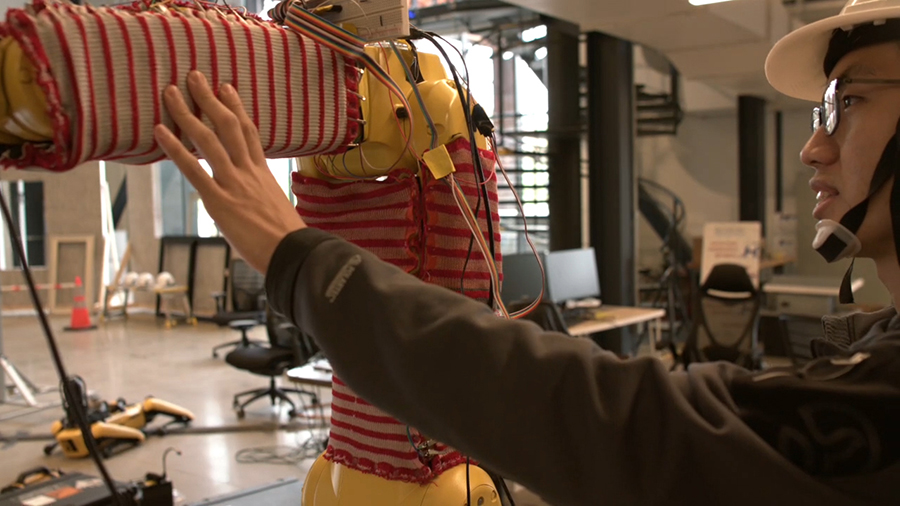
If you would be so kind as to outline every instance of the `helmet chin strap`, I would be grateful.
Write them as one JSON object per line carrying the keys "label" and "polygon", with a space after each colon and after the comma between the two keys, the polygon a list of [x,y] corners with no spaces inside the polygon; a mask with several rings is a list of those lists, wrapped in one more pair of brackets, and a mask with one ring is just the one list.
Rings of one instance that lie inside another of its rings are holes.
{"label": "helmet chin strap", "polygon": [[[895,135],[889,140],[873,175],[868,194],[865,199],[850,210],[842,217],[840,223],[830,220],[821,220],[816,224],[817,233],[812,246],[830,263],[846,258],[852,258],[851,263],[843,278],[839,294],[840,303],[849,304],[854,302],[851,284],[851,279],[855,256],[860,252],[862,245],[856,235],[866,216],[870,199],[900,167],[900,121],[898,121]],[[895,177],[892,188],[890,203],[892,227],[895,248],[900,259],[900,220],[894,219],[900,212],[900,177]]]}

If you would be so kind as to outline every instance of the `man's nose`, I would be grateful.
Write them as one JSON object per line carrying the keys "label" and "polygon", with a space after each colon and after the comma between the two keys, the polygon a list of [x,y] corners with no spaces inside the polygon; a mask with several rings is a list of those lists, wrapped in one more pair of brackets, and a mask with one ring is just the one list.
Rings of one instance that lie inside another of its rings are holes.
{"label": "man's nose", "polygon": [[815,168],[831,165],[837,161],[839,152],[837,145],[833,137],[827,135],[824,128],[820,127],[814,131],[812,135],[800,153],[801,162],[808,167]]}

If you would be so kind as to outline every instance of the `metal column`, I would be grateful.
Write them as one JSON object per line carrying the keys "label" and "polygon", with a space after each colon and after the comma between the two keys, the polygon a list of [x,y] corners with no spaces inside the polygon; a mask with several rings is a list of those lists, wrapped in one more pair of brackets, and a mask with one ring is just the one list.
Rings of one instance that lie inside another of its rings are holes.
{"label": "metal column", "polygon": [[[633,71],[632,43],[600,33],[587,33],[588,92],[589,214],[590,243],[596,250],[603,302],[615,305],[633,306],[636,302],[635,217],[635,197],[636,189],[633,165],[635,128],[634,119],[635,94]],[[604,333],[601,345],[610,350],[622,353],[630,352],[633,345],[633,334],[629,328]]]}
{"label": "metal column", "polygon": [[579,54],[579,29],[577,25],[548,18],[546,22],[548,54],[547,58],[549,111],[548,126],[549,137],[548,150],[549,183],[550,250],[574,249],[582,247],[582,240],[581,137],[579,85],[580,77]]}
{"label": "metal column", "polygon": [[766,140],[765,129],[766,117],[765,113],[766,103],[764,99],[751,96],[740,96],[738,107],[739,161],[739,220],[744,221],[759,221],[762,226],[762,233],[765,237],[766,219],[766,186],[765,181],[766,163]]}
{"label": "metal column", "polygon": [[516,84],[515,59],[504,60],[502,56],[506,50],[504,46],[504,38],[502,34],[497,36],[497,49],[494,57],[495,81],[495,125],[498,135],[502,140],[506,132],[513,132],[517,130],[516,103]]}

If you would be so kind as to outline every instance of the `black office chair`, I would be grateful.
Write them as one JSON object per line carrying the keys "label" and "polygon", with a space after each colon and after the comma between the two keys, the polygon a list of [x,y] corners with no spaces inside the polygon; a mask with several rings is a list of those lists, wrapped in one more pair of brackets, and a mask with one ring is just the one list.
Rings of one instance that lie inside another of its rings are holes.
{"label": "black office chair", "polygon": [[[266,316],[266,325],[270,346],[241,345],[226,356],[225,361],[233,367],[258,375],[269,377],[269,386],[239,393],[234,396],[233,405],[239,418],[243,418],[247,405],[261,398],[269,397],[274,407],[277,399],[290,405],[289,416],[297,416],[297,406],[287,394],[292,393],[300,395],[301,404],[304,396],[308,396],[312,405],[318,405],[319,399],[315,393],[300,389],[280,387],[276,385],[276,377],[281,376],[286,370],[308,363],[318,352],[318,348],[313,341],[283,317],[269,309]],[[249,397],[242,401],[241,397]]]}
{"label": "black office chair", "polygon": [[749,369],[758,369],[761,361],[757,342],[760,302],[760,297],[745,268],[735,264],[721,264],[715,266],[699,290],[695,303],[694,324],[682,355],[686,367],[693,362],[726,361],[735,363]]}
{"label": "black office chair", "polygon": [[242,333],[242,338],[215,346],[212,351],[212,357],[217,358],[220,349],[233,347],[248,343],[255,345],[265,345],[266,341],[247,339],[246,332],[252,327],[247,327],[247,322],[255,321],[257,326],[265,323],[266,312],[265,277],[247,264],[244,260],[236,259],[231,263],[229,285],[231,293],[232,307],[230,311],[226,309],[227,294],[223,292],[217,292],[212,295],[216,299],[217,313],[210,319],[221,326],[230,326]]}
{"label": "black office chair", "polygon": [[822,338],[824,334],[821,316],[796,315],[782,314],[779,318],[780,328],[785,350],[787,355],[795,367],[801,367],[814,358],[812,350],[812,342],[816,339]]}

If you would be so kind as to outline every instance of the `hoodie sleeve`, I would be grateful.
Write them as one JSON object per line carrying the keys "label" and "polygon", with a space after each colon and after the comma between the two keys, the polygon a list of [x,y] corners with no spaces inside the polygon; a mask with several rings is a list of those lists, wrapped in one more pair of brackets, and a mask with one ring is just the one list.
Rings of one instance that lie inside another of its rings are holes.
{"label": "hoodie sleeve", "polygon": [[622,360],[587,340],[544,331],[532,322],[499,319],[487,306],[451,291],[424,283],[367,252],[319,230],[305,229],[287,236],[274,254],[266,277],[270,304],[316,340],[338,374],[358,394],[396,418],[469,455],[504,476],[530,488],[555,506],[610,504],[636,505],[721,504],[859,504],[793,466],[742,421],[728,388],[735,379],[748,377],[749,373],[729,364],[700,364],[685,372],[671,373],[657,360],[650,357]]}

